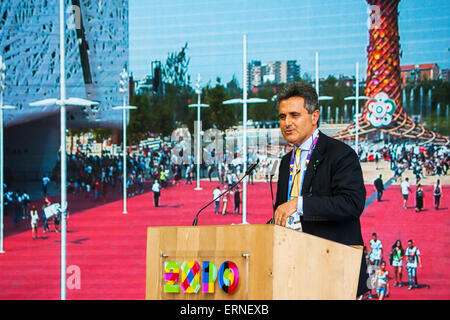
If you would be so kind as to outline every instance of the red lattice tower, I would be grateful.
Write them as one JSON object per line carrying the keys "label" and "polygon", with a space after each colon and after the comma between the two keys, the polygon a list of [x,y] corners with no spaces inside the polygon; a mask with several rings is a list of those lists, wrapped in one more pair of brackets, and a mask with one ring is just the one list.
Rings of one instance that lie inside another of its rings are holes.
{"label": "red lattice tower", "polygon": [[[399,50],[400,52],[398,25],[398,4],[401,0],[366,0],[369,5],[376,6],[380,9],[372,12],[375,13],[373,24],[369,30],[369,44],[367,48],[368,60],[365,95],[372,98],[380,92],[384,92],[396,103],[396,107],[391,124],[385,127],[377,128],[371,125],[366,118],[368,112],[367,103],[362,112],[362,117],[359,118],[359,135],[363,136],[378,130],[397,137],[418,140],[423,144],[432,142],[437,144],[448,145],[450,141],[449,137],[443,136],[426,129],[420,124],[415,123],[406,113],[402,105],[400,67]],[[337,139],[345,140],[354,138],[355,132],[355,123],[354,122],[345,129],[339,132],[336,136]]]}

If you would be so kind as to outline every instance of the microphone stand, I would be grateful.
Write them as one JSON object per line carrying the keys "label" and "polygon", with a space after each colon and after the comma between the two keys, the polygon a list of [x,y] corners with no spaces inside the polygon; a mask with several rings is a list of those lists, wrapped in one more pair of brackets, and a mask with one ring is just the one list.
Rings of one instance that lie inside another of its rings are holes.
{"label": "microphone stand", "polygon": [[270,175],[269,183],[270,185],[271,197],[272,201],[273,213],[272,218],[265,224],[274,224],[274,216],[276,208],[275,207],[274,199],[273,194],[272,179],[275,174],[275,170],[277,166],[278,161],[277,159],[273,166]]}
{"label": "microphone stand", "polygon": [[243,177],[236,182],[229,188],[214,199],[202,208],[199,211],[196,215],[194,220],[192,224],[194,226],[196,226],[198,221],[198,217],[201,212],[215,201],[220,198],[225,194],[234,188],[247,176],[255,169],[259,162],[259,158],[256,163],[255,163],[249,168],[247,170]]}

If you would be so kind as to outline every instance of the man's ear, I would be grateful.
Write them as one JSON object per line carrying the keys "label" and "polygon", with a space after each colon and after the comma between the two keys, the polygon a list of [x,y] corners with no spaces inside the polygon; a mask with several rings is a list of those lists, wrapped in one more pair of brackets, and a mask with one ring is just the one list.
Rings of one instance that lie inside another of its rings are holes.
{"label": "man's ear", "polygon": [[311,114],[313,122],[313,124],[317,125],[319,120],[320,115],[320,111],[318,110],[314,110],[312,114]]}

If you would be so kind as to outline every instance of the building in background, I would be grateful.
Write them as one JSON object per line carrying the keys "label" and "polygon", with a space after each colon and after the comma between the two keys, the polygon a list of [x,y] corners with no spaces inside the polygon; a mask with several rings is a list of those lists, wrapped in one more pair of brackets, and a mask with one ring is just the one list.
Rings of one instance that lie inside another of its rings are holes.
{"label": "building in background", "polygon": [[416,84],[421,81],[431,80],[435,80],[439,79],[440,73],[440,69],[436,63],[430,63],[426,64],[405,65],[400,67],[401,71],[401,82],[403,87],[409,84]]}
{"label": "building in background", "polygon": [[[18,106],[17,110],[5,110],[5,170],[9,179],[39,179],[43,173],[48,173],[56,163],[59,146],[59,106],[51,106],[43,108],[30,107],[29,103],[46,99],[60,97],[59,18],[59,0],[35,1],[18,1],[0,0],[0,53],[6,62],[6,89],[3,103]],[[111,111],[112,107],[123,103],[123,95],[119,94],[120,72],[129,65],[128,0],[111,0],[107,1],[87,0],[71,0],[65,2],[66,97],[82,98],[98,102],[98,106],[75,109],[67,108],[67,128],[108,127],[120,130],[122,126],[122,111]]]}
{"label": "building in background", "polygon": [[262,64],[261,61],[253,60],[248,65],[248,88],[254,91],[263,84],[267,82],[274,84],[284,84],[288,83],[293,82],[300,77],[300,65],[298,65],[296,60],[279,61],[269,62]]}
{"label": "building in background", "polygon": [[441,72],[441,77],[440,75],[441,79],[445,82],[448,82],[450,77],[450,69],[442,69]]}
{"label": "building in background", "polygon": [[157,94],[161,94],[165,92],[164,87],[164,83],[162,79],[163,65],[162,67],[161,61],[151,61],[151,74],[145,76],[140,80],[134,81],[134,91],[138,94],[142,95],[148,93]]}

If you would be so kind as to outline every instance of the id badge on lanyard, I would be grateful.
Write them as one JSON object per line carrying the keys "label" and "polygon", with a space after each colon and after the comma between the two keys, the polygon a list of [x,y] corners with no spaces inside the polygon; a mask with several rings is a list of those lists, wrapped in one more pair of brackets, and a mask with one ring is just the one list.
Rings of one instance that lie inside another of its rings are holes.
{"label": "id badge on lanyard", "polygon": [[[287,218],[286,228],[287,227],[298,231],[302,231],[302,227],[299,213],[297,211]],[[300,185],[299,189],[301,195],[301,191],[304,177],[311,157],[312,152],[317,142],[319,134],[318,130],[313,136],[313,142],[309,150],[306,160],[304,169],[300,179],[299,180]],[[287,197],[288,201],[291,200],[292,183],[296,174],[300,174],[300,170],[294,173],[295,153],[293,149],[290,164],[290,172],[288,186],[288,193]],[[299,162],[301,167],[301,154]]]}

